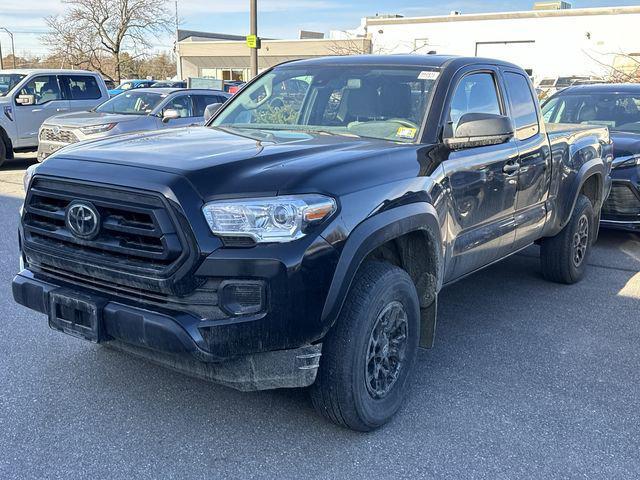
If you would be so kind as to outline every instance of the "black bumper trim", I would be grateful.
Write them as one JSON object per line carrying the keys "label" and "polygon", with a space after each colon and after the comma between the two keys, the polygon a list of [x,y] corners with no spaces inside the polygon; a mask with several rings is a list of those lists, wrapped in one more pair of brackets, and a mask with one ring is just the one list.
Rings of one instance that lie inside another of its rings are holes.
{"label": "black bumper trim", "polygon": [[[199,348],[189,334],[170,316],[135,307],[128,306],[109,300],[103,307],[102,318],[106,335],[111,338],[142,347],[172,354],[189,354],[199,361],[214,362],[223,360],[214,355]],[[15,276],[12,283],[12,289],[14,298],[17,303],[47,315],[49,314],[49,295],[61,287],[33,278],[21,273]]]}

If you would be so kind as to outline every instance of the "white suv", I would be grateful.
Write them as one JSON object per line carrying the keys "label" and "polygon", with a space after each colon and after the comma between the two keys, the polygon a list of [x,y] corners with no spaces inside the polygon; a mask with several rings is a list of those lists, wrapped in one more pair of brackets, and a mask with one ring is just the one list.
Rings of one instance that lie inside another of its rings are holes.
{"label": "white suv", "polygon": [[86,111],[109,99],[107,88],[101,76],[94,72],[78,70],[0,70],[0,165],[8,158],[12,158],[15,151],[35,150],[38,145],[38,132],[41,125],[47,118],[65,112]]}

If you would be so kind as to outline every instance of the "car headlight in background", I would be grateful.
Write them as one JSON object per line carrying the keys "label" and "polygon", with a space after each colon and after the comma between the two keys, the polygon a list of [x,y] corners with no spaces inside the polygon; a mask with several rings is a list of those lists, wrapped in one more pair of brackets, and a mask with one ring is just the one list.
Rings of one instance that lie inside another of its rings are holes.
{"label": "car headlight in background", "polygon": [[31,180],[35,172],[36,168],[39,165],[35,164],[30,166],[25,170],[23,177],[23,181],[24,191],[26,192],[28,189]]}
{"label": "car headlight in background", "polygon": [[291,241],[303,237],[307,226],[321,221],[329,217],[336,209],[336,203],[333,198],[321,195],[310,195],[286,196],[216,201],[205,204],[203,208],[203,213],[210,228],[213,233],[222,237],[249,237],[258,243],[266,243],[273,242],[278,243]]}
{"label": "car headlight in background", "polygon": [[93,126],[80,127],[80,131],[85,135],[89,135],[107,132],[115,127],[118,123],[108,123],[110,124],[91,125]]}
{"label": "car headlight in background", "polygon": [[620,168],[640,165],[640,154],[636,154],[628,156],[623,156],[615,158],[612,163],[612,168]]}

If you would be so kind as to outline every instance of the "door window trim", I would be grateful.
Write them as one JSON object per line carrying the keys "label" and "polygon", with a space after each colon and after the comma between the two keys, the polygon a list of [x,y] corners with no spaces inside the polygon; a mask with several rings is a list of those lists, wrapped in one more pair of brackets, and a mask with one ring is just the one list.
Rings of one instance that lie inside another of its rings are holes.
{"label": "door window trim", "polygon": [[[514,74],[524,78],[527,85],[530,96],[533,103],[537,121],[536,125],[537,129],[536,132],[525,138],[518,138],[518,132],[521,130],[532,128],[532,125],[520,127],[517,127],[513,113],[511,110],[510,96],[507,103],[509,110],[509,115],[512,120],[514,129],[514,138],[518,141],[526,141],[535,137],[540,134],[542,130],[541,125],[542,114],[540,110],[540,107],[533,90],[532,90],[529,78],[516,70],[506,68],[501,71],[506,85],[506,74]],[[506,95],[509,95],[508,90]]]}
{"label": "door window trim", "polygon": [[467,70],[463,70],[457,77],[454,77],[454,81],[447,91],[447,96],[441,116],[441,119],[439,128],[440,132],[439,136],[441,141],[445,138],[445,134],[449,121],[452,100],[459,86],[465,78],[471,75],[485,73],[492,76],[498,99],[501,115],[508,115],[510,114],[504,93],[502,79],[497,68],[488,66],[473,66]]}

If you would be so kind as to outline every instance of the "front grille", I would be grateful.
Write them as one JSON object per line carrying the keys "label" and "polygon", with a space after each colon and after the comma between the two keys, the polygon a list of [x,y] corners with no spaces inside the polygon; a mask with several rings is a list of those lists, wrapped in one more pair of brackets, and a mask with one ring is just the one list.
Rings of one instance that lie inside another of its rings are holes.
{"label": "front grille", "polygon": [[46,127],[41,130],[40,135],[40,140],[56,142],[68,144],[78,142],[78,138],[72,131],[63,129],[55,130],[52,128]]}
{"label": "front grille", "polygon": [[636,216],[640,215],[640,199],[632,189],[630,185],[618,183],[614,182],[609,196],[603,206],[602,213],[608,216]]}
{"label": "front grille", "polygon": [[[171,285],[167,280],[184,262],[190,251],[186,233],[176,227],[176,217],[164,199],[156,194],[58,180],[35,176],[26,198],[23,216],[24,246],[28,264],[34,264],[43,270],[73,274],[126,285],[138,289],[161,291],[171,290]],[[66,212],[69,205],[78,199],[94,205],[101,218],[100,230],[96,237],[90,240],[75,237],[65,223]]]}

